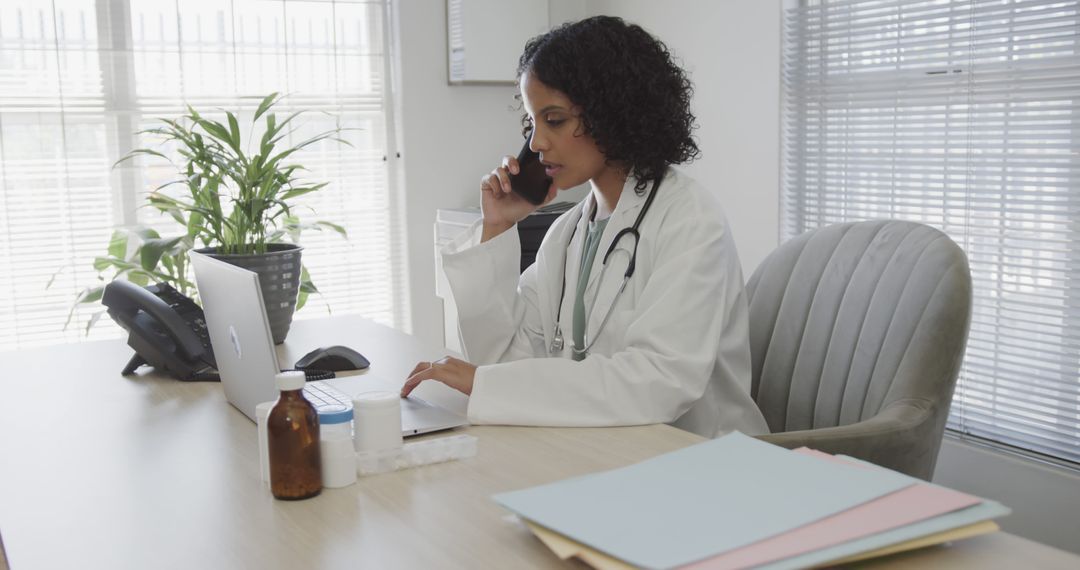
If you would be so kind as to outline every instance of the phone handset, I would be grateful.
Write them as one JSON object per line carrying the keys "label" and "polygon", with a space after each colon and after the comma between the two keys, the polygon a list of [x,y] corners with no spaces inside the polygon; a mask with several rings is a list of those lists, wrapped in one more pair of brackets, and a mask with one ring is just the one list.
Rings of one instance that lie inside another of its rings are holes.
{"label": "phone handset", "polygon": [[108,307],[109,315],[121,326],[129,332],[128,344],[137,352],[124,369],[122,374],[131,374],[142,364],[150,364],[167,370],[182,379],[190,378],[207,365],[212,363],[212,356],[208,355],[204,345],[190,324],[181,317],[174,308],[150,291],[133,283],[121,279],[108,284],[103,292],[102,303]]}
{"label": "phone handset", "polygon": [[539,153],[533,151],[530,147],[531,139],[527,139],[517,157],[518,167],[518,174],[513,174],[509,176],[511,184],[511,190],[535,206],[542,205],[546,199],[553,181],[551,177],[547,176],[544,164],[541,162]]}

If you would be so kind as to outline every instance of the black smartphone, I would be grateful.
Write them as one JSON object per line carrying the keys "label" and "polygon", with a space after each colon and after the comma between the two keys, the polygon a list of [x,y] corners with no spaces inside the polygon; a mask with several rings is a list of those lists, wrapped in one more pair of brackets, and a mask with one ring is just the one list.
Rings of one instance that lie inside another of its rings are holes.
{"label": "black smartphone", "polygon": [[526,141],[517,158],[519,174],[510,174],[511,190],[536,206],[542,204],[547,197],[552,181],[546,174],[544,165],[540,161],[540,155],[529,148],[529,140]]}

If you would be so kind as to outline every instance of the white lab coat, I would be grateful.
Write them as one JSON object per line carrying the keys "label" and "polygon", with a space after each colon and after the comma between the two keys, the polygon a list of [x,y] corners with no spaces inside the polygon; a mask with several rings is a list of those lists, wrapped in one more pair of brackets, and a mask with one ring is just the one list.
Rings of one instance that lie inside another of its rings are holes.
{"label": "white lab coat", "polygon": [[[594,206],[592,194],[553,223],[541,245],[535,263],[519,276],[520,244],[516,227],[482,244],[480,222],[443,248],[442,262],[459,315],[459,326],[466,358],[478,366],[468,407],[469,422],[476,424],[567,426],[612,426],[667,423],[711,438],[735,429],[750,434],[768,433],[767,425],[750,396],[751,368],[748,335],[748,310],[740,264],[727,221],[715,197],[678,169],[670,168],[641,224],[636,268],[600,336],[596,332],[622,281],[634,240],[623,236],[601,277],[603,256],[617,232],[632,225],[647,196],[634,192],[635,179],[630,177],[603,233],[585,293],[588,340],[597,339],[584,361],[571,360],[573,303],[588,215]],[[565,268],[566,291],[561,312],[565,348],[560,355],[549,355]]]}

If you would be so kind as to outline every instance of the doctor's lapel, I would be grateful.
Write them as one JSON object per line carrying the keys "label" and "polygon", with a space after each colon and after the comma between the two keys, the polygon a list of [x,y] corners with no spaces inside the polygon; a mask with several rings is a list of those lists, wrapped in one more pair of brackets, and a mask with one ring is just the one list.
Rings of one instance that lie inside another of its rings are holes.
{"label": "doctor's lapel", "polygon": [[[555,334],[556,325],[560,326],[566,340],[564,352],[568,353],[570,349],[573,320],[574,288],[580,272],[580,259],[587,232],[588,216],[592,203],[591,194],[577,208],[583,215],[571,211],[570,216],[576,223],[576,231],[574,226],[567,224],[559,236],[549,236],[561,245],[551,249],[555,254],[537,258],[539,276],[552,276],[543,279],[545,295],[539,299],[539,304],[544,314],[542,322],[544,327],[545,345],[550,347]],[[565,276],[566,293],[561,295],[564,275]],[[557,312],[561,317],[561,322],[556,322]],[[561,296],[563,297],[561,311],[559,305]]]}

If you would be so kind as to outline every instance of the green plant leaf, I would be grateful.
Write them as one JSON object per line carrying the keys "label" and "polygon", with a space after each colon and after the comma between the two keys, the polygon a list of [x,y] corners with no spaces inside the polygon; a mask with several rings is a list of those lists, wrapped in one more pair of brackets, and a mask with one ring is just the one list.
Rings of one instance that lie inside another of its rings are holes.
{"label": "green plant leaf", "polygon": [[141,265],[144,270],[149,271],[153,271],[156,267],[162,256],[168,251],[173,249],[184,238],[182,236],[171,238],[159,238],[146,240],[139,249]]}
{"label": "green plant leaf", "polygon": [[190,184],[190,179],[176,179],[164,183],[155,188],[152,192],[157,192],[164,189],[174,185],[181,184]]}
{"label": "green plant leaf", "polygon": [[232,112],[226,112],[229,125],[231,145],[236,149],[240,149],[241,138],[238,120]]}
{"label": "green plant leaf", "polygon": [[45,289],[50,289],[55,280],[59,275],[65,271],[66,266],[60,268],[54,272],[46,284]]}
{"label": "green plant leaf", "polygon": [[90,330],[107,311],[102,310],[94,313],[90,318],[87,323],[85,327],[84,335],[88,337]]}
{"label": "green plant leaf", "polygon": [[320,183],[313,186],[299,187],[294,188],[282,194],[280,199],[284,201],[313,192],[317,191],[325,187],[330,183],[325,182],[324,183]]}
{"label": "green plant leaf", "polygon": [[190,237],[194,237],[198,235],[201,229],[204,229],[203,223],[205,216],[199,212],[192,211],[189,216],[187,226],[187,235]]}
{"label": "green plant leaf", "polygon": [[145,241],[153,239],[159,239],[161,236],[155,229],[143,226],[137,226],[128,230],[130,233],[139,237],[141,241]]}
{"label": "green plant leaf", "polygon": [[[213,137],[219,141],[232,147],[232,139],[229,130],[219,122],[209,119],[200,118],[196,120],[197,124]],[[233,147],[237,152],[239,152],[239,148]]]}
{"label": "green plant leaf", "polygon": [[145,273],[137,271],[131,271],[128,275],[128,280],[142,287],[148,286],[150,280],[150,276]]}
{"label": "green plant leaf", "polygon": [[[143,129],[135,132],[136,135],[149,134],[153,134],[161,136],[166,136],[170,133],[168,130],[162,127],[150,127],[152,128]],[[154,119],[163,123],[168,122],[168,119],[162,117],[158,117]]]}
{"label": "green plant leaf", "polygon": [[103,257],[99,256],[94,258],[93,267],[96,271],[101,272],[108,268],[112,266],[117,262],[121,262],[123,261],[116,258]]}
{"label": "green plant leaf", "polygon": [[128,237],[127,233],[121,230],[113,230],[107,250],[108,255],[117,258],[124,258],[127,253]]}
{"label": "green plant leaf", "polygon": [[107,269],[112,268],[118,271],[129,270],[135,267],[132,263],[120,258],[110,257],[96,257],[93,264],[95,271],[102,272]]}
{"label": "green plant leaf", "polygon": [[258,120],[262,115],[274,105],[277,101],[279,93],[277,92],[273,92],[262,99],[252,120],[253,122]]}
{"label": "green plant leaf", "polygon": [[306,266],[302,265],[301,267],[300,284],[298,293],[298,297],[296,309],[298,311],[305,305],[310,294],[321,294],[312,281],[310,274]]}
{"label": "green plant leaf", "polygon": [[315,223],[319,226],[325,227],[334,231],[343,237],[343,238],[348,239],[347,232],[343,226],[326,221],[319,221]]}
{"label": "green plant leaf", "polygon": [[174,274],[177,268],[175,263],[173,260],[173,256],[169,254],[165,254],[160,258],[160,262],[164,267],[169,274]]}
{"label": "green plant leaf", "polygon": [[131,151],[116,161],[112,166],[114,169],[123,162],[133,159],[137,156],[142,155],[147,155],[159,157],[170,162],[172,161],[165,155],[160,152],[151,149],[139,148]]}
{"label": "green plant leaf", "polygon": [[83,289],[77,296],[70,309],[66,320],[63,327],[64,331],[69,326],[76,310],[80,305],[94,303],[98,302],[102,297],[105,285],[103,285]]}
{"label": "green plant leaf", "polygon": [[98,285],[100,286],[91,287],[83,289],[77,296],[75,303],[80,304],[85,304],[96,303],[102,298],[105,285]]}
{"label": "green plant leaf", "polygon": [[167,274],[155,271],[149,271],[142,268],[141,265],[129,261],[113,258],[99,257],[95,259],[95,268],[100,272],[110,268],[114,269],[116,272],[113,279],[125,277],[134,282],[139,282],[144,285],[151,279],[158,281],[168,281],[174,278]]}
{"label": "green plant leaf", "polygon": [[186,226],[187,224],[182,211],[178,209],[171,209],[166,213],[178,224],[182,226]]}
{"label": "green plant leaf", "polygon": [[281,138],[292,132],[291,129],[289,132],[279,136],[277,134],[288,125],[296,118],[301,115],[305,111],[297,111],[292,113],[291,113],[283,120],[279,123],[277,125],[275,133],[276,138],[274,140],[275,142]]}
{"label": "green plant leaf", "polygon": [[186,204],[182,201],[160,192],[154,191],[147,196],[148,200],[152,206],[163,211],[170,209],[182,209]]}

